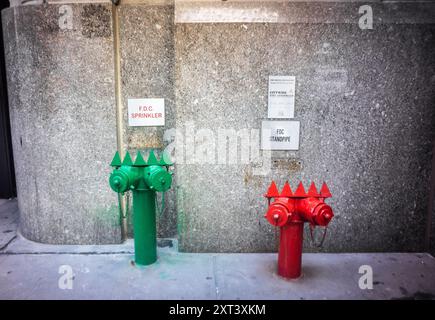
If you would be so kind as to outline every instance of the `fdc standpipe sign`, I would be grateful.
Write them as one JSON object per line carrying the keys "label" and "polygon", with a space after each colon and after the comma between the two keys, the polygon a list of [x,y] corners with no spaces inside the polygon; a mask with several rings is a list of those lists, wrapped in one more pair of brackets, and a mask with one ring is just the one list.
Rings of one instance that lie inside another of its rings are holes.
{"label": "fdc standpipe sign", "polygon": [[300,121],[262,121],[261,140],[261,150],[299,150],[299,141]]}

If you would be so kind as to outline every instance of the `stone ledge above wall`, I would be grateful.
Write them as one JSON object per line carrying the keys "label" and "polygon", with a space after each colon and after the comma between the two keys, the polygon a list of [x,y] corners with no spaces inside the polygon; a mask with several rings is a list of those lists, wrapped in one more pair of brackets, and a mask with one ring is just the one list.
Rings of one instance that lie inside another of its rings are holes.
{"label": "stone ledge above wall", "polygon": [[[108,4],[112,3],[112,0],[44,0],[10,0],[10,7],[13,7],[23,5],[30,5],[51,4],[82,4],[99,3],[103,3]],[[120,2],[125,5],[155,4],[158,5],[172,5],[174,2],[174,0],[121,0]]]}
{"label": "stone ledge above wall", "polygon": [[246,1],[234,0],[230,1],[212,0],[198,0],[194,1],[184,0],[175,0],[175,23],[302,23],[357,23],[363,14],[358,12],[361,6],[368,5],[372,8],[374,24],[397,23],[416,23],[420,24],[435,23],[435,1],[410,2],[352,1],[284,1],[280,0],[260,1]]}

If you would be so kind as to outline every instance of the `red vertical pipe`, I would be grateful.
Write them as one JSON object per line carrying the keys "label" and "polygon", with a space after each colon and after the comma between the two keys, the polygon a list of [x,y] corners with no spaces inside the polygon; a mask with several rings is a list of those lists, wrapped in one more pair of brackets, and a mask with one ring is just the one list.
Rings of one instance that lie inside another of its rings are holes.
{"label": "red vertical pipe", "polygon": [[303,232],[304,222],[291,222],[283,227],[281,227],[280,233],[280,244],[278,258],[278,274],[283,277],[292,279],[299,278],[301,275],[302,247],[303,243]]}

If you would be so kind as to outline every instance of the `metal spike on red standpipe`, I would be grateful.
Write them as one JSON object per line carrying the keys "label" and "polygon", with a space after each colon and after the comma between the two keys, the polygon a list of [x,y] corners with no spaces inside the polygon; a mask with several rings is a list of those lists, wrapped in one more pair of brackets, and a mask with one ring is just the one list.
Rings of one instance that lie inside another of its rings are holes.
{"label": "metal spike on red standpipe", "polygon": [[320,197],[320,195],[317,190],[316,186],[314,182],[312,182],[309,188],[307,195],[311,197]]}
{"label": "metal spike on red standpipe", "polygon": [[306,197],[307,195],[306,193],[302,182],[300,182],[293,196],[296,197]]}
{"label": "metal spike on red standpipe", "polygon": [[289,184],[288,181],[286,181],[280,195],[280,197],[289,197],[289,198],[293,196],[293,193]]}
{"label": "metal spike on red standpipe", "polygon": [[279,197],[279,192],[277,187],[274,181],[273,180],[269,187],[267,192],[264,196],[268,198],[275,198]]}
{"label": "metal spike on red standpipe", "polygon": [[323,182],[320,192],[320,197],[325,198],[333,197],[332,196],[332,194],[331,194],[329,189],[326,183],[327,182]]}

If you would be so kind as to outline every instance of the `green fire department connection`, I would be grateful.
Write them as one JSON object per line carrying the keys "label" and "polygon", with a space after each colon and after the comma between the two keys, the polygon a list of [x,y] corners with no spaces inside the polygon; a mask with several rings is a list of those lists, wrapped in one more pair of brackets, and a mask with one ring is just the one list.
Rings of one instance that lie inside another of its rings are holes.
{"label": "green fire department connection", "polygon": [[139,151],[138,151],[134,164],[128,151],[122,163],[118,152],[117,151],[110,165],[116,169],[111,173],[109,181],[110,186],[116,193],[123,194],[131,190],[133,194],[133,225],[135,252],[135,263],[141,265],[148,265],[153,263],[157,260],[156,239],[156,192],[164,192],[170,189],[172,181],[172,172],[167,171],[172,164],[166,153],[162,153],[161,159],[157,160],[152,150],[146,163]]}

